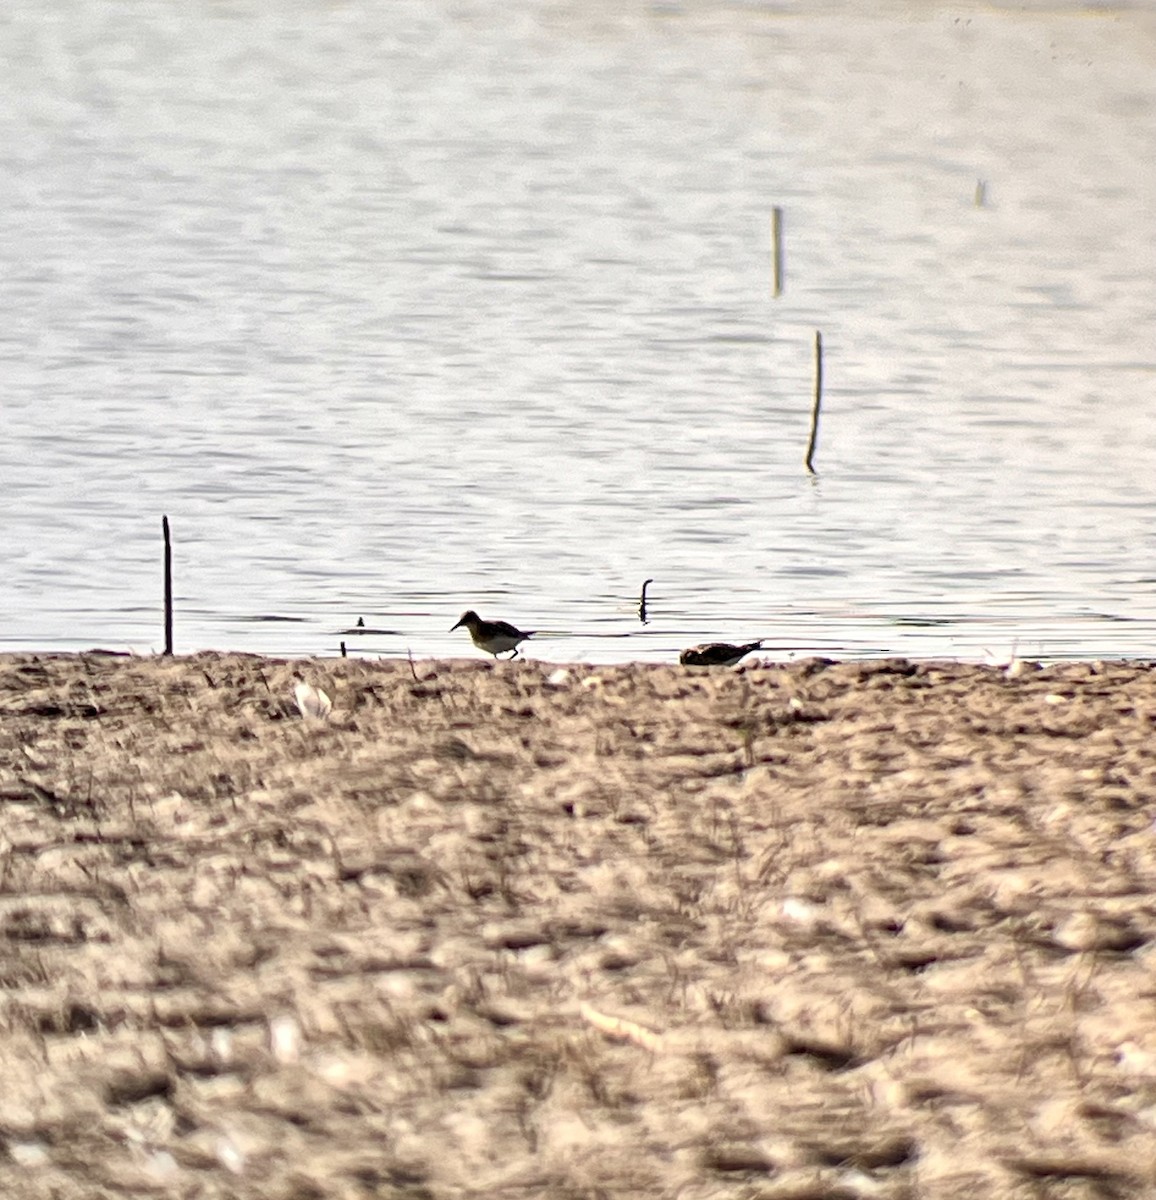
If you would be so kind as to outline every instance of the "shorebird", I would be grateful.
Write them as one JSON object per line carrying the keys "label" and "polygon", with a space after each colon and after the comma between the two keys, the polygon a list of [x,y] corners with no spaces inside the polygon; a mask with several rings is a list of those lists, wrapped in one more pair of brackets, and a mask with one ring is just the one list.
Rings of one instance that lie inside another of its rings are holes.
{"label": "shorebird", "polygon": [[474,645],[495,657],[507,651],[513,651],[509,659],[519,656],[519,652],[517,648],[519,643],[533,636],[533,631],[522,631],[505,621],[486,621],[472,610],[465,611],[450,632],[464,626],[468,630]]}
{"label": "shorebird", "polygon": [[762,648],[762,640],[747,644],[735,645],[724,643],[706,643],[683,650],[680,655],[679,660],[682,665],[703,666],[733,666],[749,653]]}

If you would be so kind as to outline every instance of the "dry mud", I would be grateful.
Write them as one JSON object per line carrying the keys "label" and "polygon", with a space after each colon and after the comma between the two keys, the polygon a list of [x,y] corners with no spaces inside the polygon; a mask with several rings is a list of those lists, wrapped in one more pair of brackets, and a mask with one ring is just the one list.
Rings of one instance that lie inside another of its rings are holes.
{"label": "dry mud", "polygon": [[[154,1195],[196,1198],[557,1198],[1126,1197],[1156,1195],[1156,675],[1145,664],[1073,664],[1020,675],[950,663],[751,664],[730,672],[652,666],[556,668],[542,663],[279,661],[236,655],[140,659],[93,656],[0,656],[0,1196],[51,1200]],[[299,676],[333,697],[328,720],[303,720],[292,697]]]}

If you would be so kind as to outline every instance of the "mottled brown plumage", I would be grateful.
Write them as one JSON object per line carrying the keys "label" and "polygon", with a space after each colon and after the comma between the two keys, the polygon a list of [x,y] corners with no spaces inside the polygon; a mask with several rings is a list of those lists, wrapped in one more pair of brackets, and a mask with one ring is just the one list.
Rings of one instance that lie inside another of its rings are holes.
{"label": "mottled brown plumage", "polygon": [[509,658],[517,657],[519,652],[517,648],[519,643],[533,636],[533,631],[522,631],[505,621],[489,621],[482,619],[474,610],[467,610],[450,631],[464,626],[469,632],[473,643],[479,648],[495,657],[507,651],[513,651]]}
{"label": "mottled brown plumage", "polygon": [[705,643],[681,651],[679,660],[682,665],[705,666],[733,666],[749,653],[762,647],[760,640],[748,644],[736,645],[725,643]]}

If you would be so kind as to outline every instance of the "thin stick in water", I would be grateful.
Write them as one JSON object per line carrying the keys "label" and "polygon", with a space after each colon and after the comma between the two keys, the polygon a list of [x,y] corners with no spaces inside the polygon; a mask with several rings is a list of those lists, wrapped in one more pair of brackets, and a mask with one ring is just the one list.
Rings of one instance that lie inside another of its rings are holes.
{"label": "thin stick in water", "polygon": [[782,209],[776,205],[772,210],[772,239],[773,261],[773,296],[777,297],[781,294],[782,286]]}
{"label": "thin stick in water", "polygon": [[647,588],[654,580],[649,578],[643,582],[639,603],[639,616],[640,622],[644,624],[648,623],[647,610]]}
{"label": "thin stick in water", "polygon": [[173,652],[173,607],[172,584],[172,551],[169,519],[166,514],[162,518],[162,526],[164,542],[164,623],[165,645],[164,654],[172,656]]}
{"label": "thin stick in water", "polygon": [[814,475],[813,460],[816,447],[821,406],[823,378],[822,351],[822,333],[816,330],[814,346],[815,376],[814,391],[814,398],[809,438],[805,461],[806,470]]}

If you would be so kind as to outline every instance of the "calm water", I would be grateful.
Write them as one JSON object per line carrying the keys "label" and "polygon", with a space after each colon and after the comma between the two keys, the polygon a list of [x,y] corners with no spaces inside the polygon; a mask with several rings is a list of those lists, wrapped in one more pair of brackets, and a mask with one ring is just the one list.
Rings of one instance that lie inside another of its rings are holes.
{"label": "calm water", "polygon": [[[1045,656],[1153,655],[1156,639],[1156,19],[1140,12],[1031,12],[962,6],[774,4],[319,0],[8,0],[0,16],[0,528],[0,648],[160,647],[160,516],[170,515],[176,544],[177,647],[330,654],[357,617],[383,632],[345,640],[369,654],[475,654],[453,623],[466,606],[553,633],[530,653],[558,660],[666,659],[692,640],[765,636],[779,653],[982,655],[982,647]],[[815,329],[826,339],[826,387],[815,480],[803,470]],[[785,291],[772,298],[768,230],[773,205],[785,213]],[[651,576],[649,625],[637,621],[637,590]]]}

